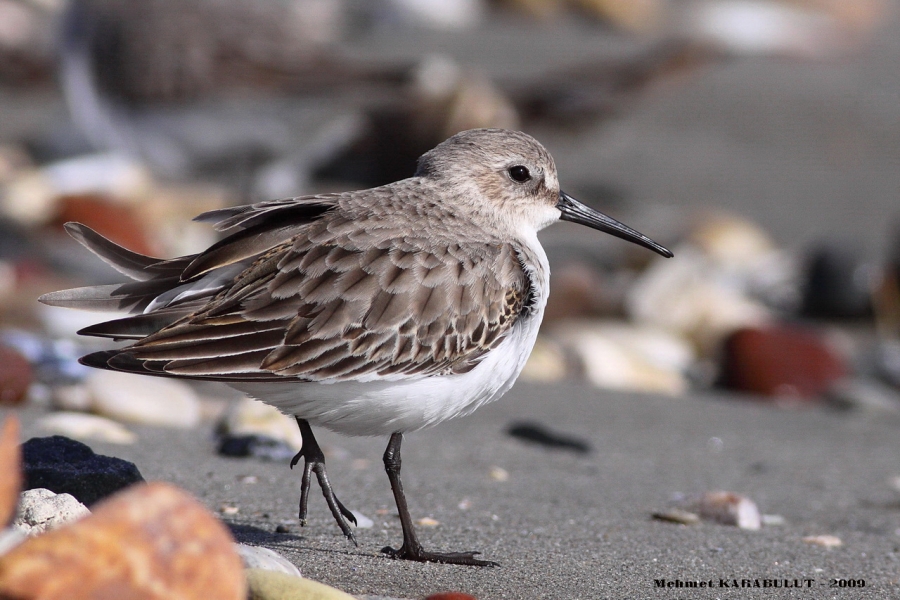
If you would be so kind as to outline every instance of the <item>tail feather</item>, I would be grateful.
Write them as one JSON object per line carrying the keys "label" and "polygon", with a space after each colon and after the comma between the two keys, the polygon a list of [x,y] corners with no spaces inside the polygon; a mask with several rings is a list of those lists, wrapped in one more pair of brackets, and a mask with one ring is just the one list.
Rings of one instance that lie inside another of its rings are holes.
{"label": "tail feather", "polygon": [[70,236],[105,262],[124,275],[138,281],[147,281],[153,278],[179,276],[183,270],[196,256],[190,256],[169,260],[165,260],[140,254],[127,249],[111,241],[90,228],[80,223],[71,222],[64,225]]}
{"label": "tail feather", "polygon": [[106,311],[122,311],[135,313],[143,311],[157,296],[171,289],[179,283],[177,277],[170,277],[129,283],[90,286],[58,291],[45,294],[39,297],[38,301],[47,305],[85,310]]}
{"label": "tail feather", "polygon": [[109,338],[120,340],[130,339],[135,340],[144,338],[171,324],[190,313],[190,309],[159,311],[98,323],[79,330],[78,335]]}

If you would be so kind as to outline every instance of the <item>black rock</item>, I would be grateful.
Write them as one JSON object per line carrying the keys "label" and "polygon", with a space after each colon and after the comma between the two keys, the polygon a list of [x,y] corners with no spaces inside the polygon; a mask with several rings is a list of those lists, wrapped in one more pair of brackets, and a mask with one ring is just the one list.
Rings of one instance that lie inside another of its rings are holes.
{"label": "black rock", "polygon": [[264,460],[275,461],[282,461],[290,459],[296,454],[295,450],[285,442],[263,435],[253,434],[245,435],[225,435],[220,440],[217,452],[221,455],[231,457],[252,457]]}
{"label": "black rock", "polygon": [[806,268],[806,280],[803,291],[802,314],[807,317],[830,319],[857,319],[871,317],[872,305],[871,296],[873,269],[871,265],[866,263],[859,252],[855,248],[836,245],[821,246],[812,253]]}
{"label": "black rock", "polygon": [[578,453],[585,454],[590,452],[591,448],[589,443],[578,438],[553,432],[538,424],[529,422],[515,423],[508,428],[507,433],[511,436],[529,442],[553,448],[569,450]]}
{"label": "black rock", "polygon": [[135,483],[145,482],[134,463],[117,458],[99,455],[83,443],[61,436],[33,438],[23,444],[22,451],[25,480],[24,489],[46,488],[58,494],[68,493],[87,506]]}

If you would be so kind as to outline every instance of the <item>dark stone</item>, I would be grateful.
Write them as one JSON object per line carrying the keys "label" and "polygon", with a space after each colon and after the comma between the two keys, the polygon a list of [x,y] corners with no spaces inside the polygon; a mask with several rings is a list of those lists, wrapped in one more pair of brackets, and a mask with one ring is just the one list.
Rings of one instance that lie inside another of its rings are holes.
{"label": "dark stone", "polygon": [[871,290],[872,286],[872,267],[864,261],[860,253],[850,248],[838,246],[826,246],[813,252],[808,263],[802,303],[802,314],[810,317],[828,319],[856,319],[870,317],[872,312]]}
{"label": "dark stone", "polygon": [[506,431],[509,435],[518,439],[552,448],[569,450],[578,453],[585,454],[591,451],[589,443],[578,438],[550,431],[541,425],[530,422],[513,423]]}
{"label": "dark stone", "polygon": [[24,489],[46,488],[58,494],[66,492],[88,506],[133,484],[145,481],[134,464],[118,458],[99,455],[83,443],[61,436],[33,438],[23,444],[22,451],[25,480]]}
{"label": "dark stone", "polygon": [[231,457],[251,457],[271,461],[283,461],[292,458],[297,452],[285,442],[263,435],[253,434],[245,435],[225,435],[220,440],[218,450],[219,455]]}

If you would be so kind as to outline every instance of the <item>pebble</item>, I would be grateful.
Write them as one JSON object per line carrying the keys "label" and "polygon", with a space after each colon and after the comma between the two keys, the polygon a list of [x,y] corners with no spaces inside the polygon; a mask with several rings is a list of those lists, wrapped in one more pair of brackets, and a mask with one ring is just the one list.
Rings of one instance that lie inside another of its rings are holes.
{"label": "pebble", "polygon": [[501,467],[497,466],[492,466],[489,471],[489,474],[492,479],[499,482],[505,482],[509,480],[509,472]]}
{"label": "pebble", "polygon": [[634,322],[660,328],[685,337],[697,345],[702,355],[713,355],[717,350],[722,340],[733,331],[744,327],[760,325],[771,320],[771,312],[759,302],[747,297],[741,277],[736,276],[694,247],[684,244],[674,250],[675,258],[653,262],[636,281],[626,296],[625,305],[626,311]]}
{"label": "pebble", "polygon": [[422,527],[437,527],[441,523],[434,518],[428,517],[422,517],[415,522]]}
{"label": "pebble", "polygon": [[93,370],[85,382],[92,399],[92,410],[97,413],[121,421],[143,424],[184,428],[192,428],[200,422],[200,403],[197,395],[189,385],[181,381],[156,377],[142,377],[120,372],[100,370]]}
{"label": "pebble", "polygon": [[282,572],[260,569],[247,569],[246,575],[249,592],[247,596],[247,600],[354,600],[353,597],[337,589],[309,579],[293,576]]}
{"label": "pebble", "polygon": [[19,444],[20,426],[17,416],[11,415],[4,420],[0,432],[0,529],[8,523],[15,513],[23,478],[21,466],[21,448]]}
{"label": "pebble", "polygon": [[11,526],[31,536],[46,532],[89,515],[90,511],[81,503],[69,494],[56,494],[48,489],[38,488],[24,491],[20,496],[18,512]]}
{"label": "pebble", "polygon": [[350,510],[356,519],[356,527],[362,529],[369,529],[374,527],[374,521],[360,512],[354,510]]}
{"label": "pebble", "polygon": [[298,452],[282,440],[274,439],[264,435],[253,434],[245,435],[225,435],[220,438],[217,451],[220,455],[237,458],[251,457],[268,461],[279,462],[291,459]]}
{"label": "pebble", "polygon": [[153,483],[134,487],[97,506],[93,514],[76,522],[28,539],[0,558],[0,597],[33,598],[90,598],[111,597],[162,600],[177,598],[184,600],[242,600],[246,598],[244,572],[229,531],[196,500],[184,492],[168,484]]}
{"label": "pebble", "polygon": [[817,535],[815,536],[807,536],[802,538],[802,541],[809,544],[821,546],[829,549],[841,546],[843,543],[839,537],[832,535]]}
{"label": "pebble", "polygon": [[45,488],[57,493],[68,493],[89,507],[99,500],[135,483],[145,481],[135,465],[122,459],[95,454],[91,448],[80,442],[61,436],[53,436],[42,438],[32,438],[22,445],[23,466],[25,478],[24,489]]}
{"label": "pebble", "polygon": [[241,558],[245,569],[261,569],[270,571],[281,572],[291,576],[302,577],[300,570],[292,563],[284,557],[272,550],[261,546],[251,546],[244,544],[236,543],[235,548],[238,554]]}
{"label": "pebble", "polygon": [[0,404],[9,406],[18,405],[24,402],[27,396],[28,389],[34,380],[34,373],[30,363],[22,354],[13,348],[5,345],[0,345]]}
{"label": "pebble", "polygon": [[121,424],[108,418],[79,412],[59,411],[40,417],[35,424],[44,431],[81,440],[93,440],[116,444],[133,444],[138,437]]}
{"label": "pebble", "polygon": [[761,526],[761,517],[759,509],[753,501],[736,493],[723,491],[711,491],[703,494],[700,498],[689,504],[688,509],[698,514],[701,519],[715,522],[726,525],[730,525],[749,530],[759,530]]}
{"label": "pebble", "polygon": [[218,426],[218,430],[224,435],[240,436],[251,435],[258,435],[284,442],[296,453],[302,449],[303,440],[295,419],[282,413],[276,408],[253,399],[245,397],[231,406]]}
{"label": "pebble", "polygon": [[786,325],[774,325],[763,328],[748,328],[737,331],[728,338],[724,345],[721,368],[723,384],[730,389],[773,397],[803,399],[813,399],[823,394],[848,372],[842,358],[834,352],[816,332],[809,329]]}
{"label": "pebble", "polygon": [[876,288],[877,270],[872,264],[864,262],[860,252],[853,248],[834,245],[829,245],[816,249],[810,256],[805,275],[805,283],[802,294],[802,314],[811,317],[829,319],[865,318],[871,314],[872,306],[871,291]]}
{"label": "pebble", "polygon": [[610,323],[571,322],[559,325],[552,330],[553,337],[565,348],[579,358],[587,380],[597,387],[622,390],[661,393],[678,396],[689,388],[685,372],[695,358],[689,342],[664,330],[648,326],[635,326]]}
{"label": "pebble", "polygon": [[700,522],[700,517],[697,513],[675,508],[669,510],[653,513],[652,516],[654,519],[686,525],[694,525]]}

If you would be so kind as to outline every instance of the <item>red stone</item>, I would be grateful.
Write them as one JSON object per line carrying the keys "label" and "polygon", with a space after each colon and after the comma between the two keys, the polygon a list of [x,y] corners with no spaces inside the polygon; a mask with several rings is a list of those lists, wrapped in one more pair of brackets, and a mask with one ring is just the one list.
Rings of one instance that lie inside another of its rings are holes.
{"label": "red stone", "polygon": [[477,600],[474,596],[460,592],[441,592],[427,596],[424,600]]}
{"label": "red stone", "polygon": [[28,390],[33,380],[33,370],[29,361],[17,351],[5,346],[0,346],[0,405],[14,405],[21,404],[26,399]]}
{"label": "red stone", "polygon": [[19,442],[19,420],[12,414],[3,423],[2,429],[0,429],[0,529],[8,524],[14,515],[18,500],[22,482],[21,449]]}
{"label": "red stone", "polygon": [[780,325],[771,327],[742,329],[732,334],[724,344],[722,371],[722,380],[725,386],[735,390],[759,394],[770,397],[788,397],[802,399],[811,399],[821,395],[835,382],[848,372],[843,359],[831,349],[815,331],[798,326]]}
{"label": "red stone", "polygon": [[234,548],[233,539],[226,527],[197,501],[186,493],[168,484],[152,483],[132,487],[97,505],[93,514],[76,522],[29,539],[0,557],[0,598],[32,599],[71,598],[166,600],[246,600],[246,585],[241,560]]}

